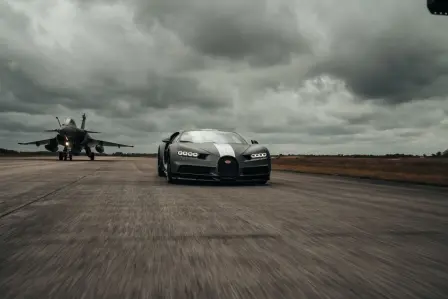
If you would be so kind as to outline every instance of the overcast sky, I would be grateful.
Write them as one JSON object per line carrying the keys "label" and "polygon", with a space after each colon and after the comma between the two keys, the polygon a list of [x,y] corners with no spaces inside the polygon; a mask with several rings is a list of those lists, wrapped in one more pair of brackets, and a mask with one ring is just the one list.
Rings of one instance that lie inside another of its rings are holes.
{"label": "overcast sky", "polygon": [[[125,0],[0,0],[0,146],[12,149],[35,150],[35,146],[20,146],[16,143],[52,137],[41,131],[58,127],[55,116],[62,118],[72,116],[80,126],[82,113],[87,112],[87,129],[103,132],[94,136],[104,140],[134,144],[133,152],[155,152],[159,141],[175,130],[195,127],[236,129],[248,138],[267,145],[273,152],[322,153],[387,153],[392,152],[431,153],[448,148],[447,134],[448,124],[448,17],[430,15],[426,8],[426,2],[419,0],[318,0]],[[115,148],[107,148],[106,152],[116,152]]]}

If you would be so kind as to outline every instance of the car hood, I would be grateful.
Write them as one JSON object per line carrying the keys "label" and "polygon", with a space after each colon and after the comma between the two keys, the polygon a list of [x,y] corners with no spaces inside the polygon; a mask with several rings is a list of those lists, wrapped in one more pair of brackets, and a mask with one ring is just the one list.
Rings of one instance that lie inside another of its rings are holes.
{"label": "car hood", "polygon": [[179,145],[179,149],[188,151],[189,150],[194,151],[198,151],[219,156],[239,156],[245,154],[252,153],[264,149],[264,147],[257,144],[256,145],[248,144],[227,144],[205,143],[183,143]]}

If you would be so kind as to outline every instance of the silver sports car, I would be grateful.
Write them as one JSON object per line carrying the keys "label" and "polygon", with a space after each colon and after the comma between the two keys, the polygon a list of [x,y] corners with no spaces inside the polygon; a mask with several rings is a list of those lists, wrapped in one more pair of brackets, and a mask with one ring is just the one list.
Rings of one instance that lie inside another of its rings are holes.
{"label": "silver sports car", "polygon": [[242,136],[235,132],[210,129],[202,129],[198,130],[188,130],[175,132],[168,138],[164,139],[158,150],[158,175],[166,178],[170,184],[178,180],[231,181],[248,181],[259,182],[264,184],[270,179],[271,167],[271,158],[268,149],[254,140],[249,143]]}

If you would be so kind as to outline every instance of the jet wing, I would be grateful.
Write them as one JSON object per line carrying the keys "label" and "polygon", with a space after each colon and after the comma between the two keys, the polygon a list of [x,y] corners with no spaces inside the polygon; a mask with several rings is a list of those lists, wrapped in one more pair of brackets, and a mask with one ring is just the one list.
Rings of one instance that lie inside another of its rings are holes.
{"label": "jet wing", "polygon": [[49,138],[51,139],[48,139],[36,141],[22,143],[18,143],[18,144],[23,145],[29,145],[33,144],[37,146],[49,144],[54,138]]}
{"label": "jet wing", "polygon": [[128,145],[111,142],[96,139],[92,139],[89,141],[89,145],[92,146],[100,145],[102,146],[119,147],[117,148],[124,147],[135,147],[132,145]]}

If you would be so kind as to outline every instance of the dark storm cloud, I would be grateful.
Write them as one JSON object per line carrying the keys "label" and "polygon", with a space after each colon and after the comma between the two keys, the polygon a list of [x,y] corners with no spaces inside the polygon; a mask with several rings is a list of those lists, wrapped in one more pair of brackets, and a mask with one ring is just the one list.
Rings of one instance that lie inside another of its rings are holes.
{"label": "dark storm cloud", "polygon": [[[153,77],[149,79],[146,86],[131,88],[127,87],[117,79],[106,74],[99,75],[85,88],[53,86],[39,82],[43,74],[35,76],[26,73],[19,67],[12,67],[11,61],[0,60],[0,78],[1,88],[0,111],[17,111],[35,113],[41,110],[45,110],[47,106],[59,104],[71,109],[94,109],[101,110],[106,107],[106,115],[120,117],[127,117],[144,112],[146,108],[190,107],[199,106],[203,108],[216,109],[231,105],[231,101],[223,95],[212,94],[199,86],[199,82],[192,78],[177,76],[173,75],[168,77]],[[114,100],[128,101],[132,109],[126,113],[114,106]]]}
{"label": "dark storm cloud", "polygon": [[[284,25],[277,21],[285,19],[279,18],[275,18],[269,19],[256,9],[249,11],[243,11],[236,13],[231,13],[225,14],[218,12],[213,12],[205,13],[203,18],[197,18],[198,22],[190,27],[190,32],[187,34],[186,41],[201,52],[207,55],[222,57],[232,59],[246,59],[252,65],[264,66],[268,65],[285,64],[290,62],[291,53],[300,52],[307,52],[310,50],[305,42],[300,40],[300,36],[286,21]],[[279,23],[277,24],[271,20],[275,20]]]}
{"label": "dark storm cloud", "polygon": [[448,119],[448,114],[446,110],[448,103],[447,99],[445,97],[426,102],[425,101],[405,103],[393,106],[378,107],[374,110],[369,112],[360,112],[358,116],[355,114],[348,117],[343,117],[349,126],[364,125],[379,131],[398,129],[423,130],[430,130],[434,127],[440,125],[446,119]]}
{"label": "dark storm cloud", "polygon": [[[31,116],[30,114],[20,113],[12,113],[0,112],[0,131],[2,131],[2,134],[6,134],[7,132],[15,134],[20,133],[42,133],[45,131],[44,130],[56,128],[57,124],[55,118],[49,118],[48,115],[38,115]],[[52,134],[50,133],[44,133],[45,134]]]}
{"label": "dark storm cloud", "polygon": [[[90,31],[83,29],[73,36],[65,34],[70,48],[64,48],[64,42],[55,47],[47,45],[45,39],[55,29],[41,24],[35,39],[30,32],[34,19],[26,17],[27,13],[21,13],[5,4],[5,26],[0,29],[0,40],[6,39],[5,43],[8,47],[0,49],[0,111],[11,111],[37,113],[55,105],[61,105],[69,109],[92,109],[107,117],[131,117],[145,112],[150,108],[165,109],[171,107],[201,107],[213,110],[231,105],[228,95],[211,91],[196,78],[175,72],[201,65],[203,59],[183,52],[171,54],[162,44],[147,43],[152,38],[166,43],[166,48],[177,46],[176,41],[165,38],[163,29],[150,33],[146,32],[147,38],[143,37],[136,29],[129,35],[129,29],[119,23],[133,20],[119,12],[124,6],[113,9],[103,8],[111,17],[95,18],[95,3],[91,3],[84,11],[75,12],[76,26],[91,26]],[[117,13],[122,19],[114,20]],[[153,55],[161,51],[162,56]],[[71,29],[68,22],[67,32]],[[24,2],[15,2],[20,6]],[[79,8],[70,7],[73,11]],[[99,40],[93,42],[92,37]]]}
{"label": "dark storm cloud", "polygon": [[258,134],[274,134],[280,132],[284,133],[297,134],[301,134],[301,133],[316,137],[323,136],[335,136],[352,135],[357,133],[361,133],[365,130],[361,127],[338,126],[326,125],[313,124],[309,124],[306,126],[291,126],[287,127],[283,126],[271,126],[267,127],[253,126],[246,127],[246,130]]}
{"label": "dark storm cloud", "polygon": [[425,131],[412,131],[410,132],[406,132],[398,133],[398,136],[405,138],[414,137],[419,137],[425,134]]}
{"label": "dark storm cloud", "polygon": [[[253,138],[263,144],[296,144],[299,149],[307,145],[312,144],[322,146],[330,145],[341,144],[352,142],[356,139],[352,136],[348,135],[322,136],[315,136],[310,134],[304,133],[296,134],[298,133],[280,133],[272,134],[260,133],[258,134],[252,134]],[[285,142],[286,139],[289,142]]]}
{"label": "dark storm cloud", "polygon": [[265,66],[289,63],[293,53],[307,53],[311,51],[309,41],[302,35],[297,26],[297,17],[290,9],[292,1],[263,1],[257,0],[235,1],[197,0],[189,1],[158,0],[141,2],[142,9],[138,11],[138,22],[151,24],[155,20],[178,33],[183,41],[204,55],[233,60],[244,60],[254,66]]}
{"label": "dark storm cloud", "polygon": [[448,39],[446,33],[447,20],[430,15],[421,1],[407,1],[405,5],[391,0],[389,4],[378,0],[378,7],[390,8],[396,10],[393,14],[384,13],[390,17],[373,21],[368,17],[364,20],[357,20],[356,27],[351,24],[344,24],[334,38],[330,55],[321,60],[309,73],[311,77],[320,74],[330,74],[344,80],[347,84],[348,88],[363,98],[373,98],[391,104],[446,95],[448,91]]}
{"label": "dark storm cloud", "polygon": [[448,88],[448,61],[443,63],[442,58],[446,56],[448,49],[433,49],[421,46],[426,42],[418,43],[418,42],[407,44],[402,41],[394,38],[390,39],[373,41],[364,51],[358,47],[360,54],[350,53],[341,54],[339,58],[323,63],[316,69],[314,73],[325,73],[334,75],[345,80],[349,88],[362,97],[382,99],[389,103],[407,102],[415,99],[446,95]]}
{"label": "dark storm cloud", "polygon": [[362,127],[348,126],[341,126],[321,125],[322,126],[318,126],[312,127],[307,129],[307,133],[310,135],[315,136],[319,136],[323,135],[328,136],[337,136],[352,135],[362,133],[366,129]]}
{"label": "dark storm cloud", "polygon": [[32,131],[55,127],[54,115],[73,116],[79,125],[81,112],[88,111],[87,127],[103,132],[101,138],[150,146],[161,139],[155,132],[168,132],[184,128],[211,127],[237,129],[260,137],[264,143],[298,143],[297,149],[310,147],[342,151],[346,148],[368,150],[379,143],[382,149],[398,141],[411,147],[427,148],[428,144],[439,147],[447,125],[448,61],[448,39],[445,33],[447,18],[429,16],[421,1],[379,0],[362,1],[248,0],[217,1],[213,0],[162,0],[148,1],[64,0],[50,3],[44,0],[0,2],[0,44],[9,46],[0,48],[0,108],[3,130],[0,141],[4,142],[14,136],[14,143],[30,136],[24,133],[9,134],[6,130]]}
{"label": "dark storm cloud", "polygon": [[131,123],[131,125],[135,130],[146,131],[148,127],[155,126],[161,131],[167,132],[171,132],[183,129],[212,128],[227,129],[234,129],[237,122],[237,119],[234,114],[232,109],[221,109],[218,111],[212,112],[205,107],[203,108],[198,107],[196,108],[187,107],[189,108],[174,108],[166,110],[162,115],[157,110],[153,110],[148,114],[146,118],[141,118]]}
{"label": "dark storm cloud", "polygon": [[348,125],[358,125],[367,124],[374,120],[377,115],[377,113],[372,112],[370,113],[361,113],[358,115],[356,115],[349,117],[346,118]]}
{"label": "dark storm cloud", "polygon": [[32,125],[26,122],[21,122],[16,119],[14,120],[9,119],[5,118],[0,118],[0,131],[14,132],[17,133],[24,132],[31,133],[35,133],[39,132],[42,133],[42,129],[38,127]]}
{"label": "dark storm cloud", "polygon": [[[225,95],[215,95],[200,87],[198,81],[192,78],[169,76],[159,79],[159,83],[153,84],[155,83],[148,82],[148,86],[153,87],[148,90],[143,90],[137,93],[143,100],[146,105],[153,108],[163,108],[174,107],[178,108],[193,107],[195,106],[208,109],[216,109],[231,106],[231,99],[225,97]],[[128,92],[133,95],[133,90]]]}
{"label": "dark storm cloud", "polygon": [[[55,100],[60,100],[64,101],[63,104],[69,104],[69,99],[77,100],[78,95],[74,92],[57,87],[49,88],[41,84],[34,78],[30,75],[26,73],[19,67],[14,66],[15,62],[3,59],[0,58],[0,72],[1,92],[3,96],[13,97],[15,102],[16,100],[19,106],[22,103],[26,103],[40,105],[45,105],[59,103]],[[0,107],[1,111],[5,111],[2,106]],[[0,101],[1,106],[4,101]]]}

